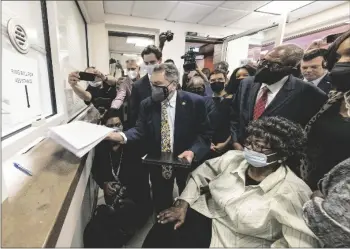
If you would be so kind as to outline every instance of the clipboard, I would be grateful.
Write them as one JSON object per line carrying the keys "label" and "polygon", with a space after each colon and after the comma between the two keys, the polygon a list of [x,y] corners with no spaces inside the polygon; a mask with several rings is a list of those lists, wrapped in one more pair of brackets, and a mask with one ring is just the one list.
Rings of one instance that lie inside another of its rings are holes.
{"label": "clipboard", "polygon": [[156,155],[147,155],[142,158],[142,162],[145,164],[160,166],[165,165],[181,168],[189,168],[191,167],[191,163],[190,163],[185,159],[181,159],[173,155],[173,153],[169,152],[161,152],[160,154]]}

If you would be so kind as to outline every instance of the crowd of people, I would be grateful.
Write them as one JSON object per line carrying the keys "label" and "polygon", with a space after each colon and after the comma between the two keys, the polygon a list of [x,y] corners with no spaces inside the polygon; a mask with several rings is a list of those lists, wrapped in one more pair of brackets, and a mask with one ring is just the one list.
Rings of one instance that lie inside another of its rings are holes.
{"label": "crowd of people", "polygon": [[[163,63],[162,52],[155,46],[147,46],[141,54],[147,71],[146,75],[140,79],[139,67],[134,59],[126,62],[127,73],[119,79],[103,74],[92,66],[84,71],[96,74],[95,81],[89,83],[85,90],[79,84],[79,72],[72,72],[69,76],[69,82],[76,94],[87,104],[92,104],[101,112],[101,124],[115,129],[96,147],[92,171],[93,178],[104,192],[106,204],[103,213],[114,231],[109,238],[103,230],[103,224],[98,228],[90,222],[85,231],[85,247],[121,247],[155,212],[155,221],[142,246],[148,248],[197,247],[350,247],[350,39],[350,30],[341,35],[326,49],[313,47],[305,51],[297,45],[285,44],[273,48],[256,65],[250,64],[235,69],[229,77],[229,65],[225,62],[217,63],[213,71],[199,68],[184,73],[182,80],[174,61],[169,59]],[[190,164],[190,169],[166,165],[157,166],[142,164],[142,157],[147,154],[171,153]],[[178,186],[179,196],[174,198],[174,182]]]}

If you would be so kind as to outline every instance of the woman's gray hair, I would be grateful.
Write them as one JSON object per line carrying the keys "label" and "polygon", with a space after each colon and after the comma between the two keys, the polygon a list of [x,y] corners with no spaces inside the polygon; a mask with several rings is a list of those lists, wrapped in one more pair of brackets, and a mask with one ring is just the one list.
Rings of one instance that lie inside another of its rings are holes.
{"label": "woman's gray hair", "polygon": [[161,63],[163,64],[156,65],[154,68],[153,72],[164,72],[164,76],[167,81],[173,84],[177,85],[179,82],[179,72],[176,66],[170,63]]}

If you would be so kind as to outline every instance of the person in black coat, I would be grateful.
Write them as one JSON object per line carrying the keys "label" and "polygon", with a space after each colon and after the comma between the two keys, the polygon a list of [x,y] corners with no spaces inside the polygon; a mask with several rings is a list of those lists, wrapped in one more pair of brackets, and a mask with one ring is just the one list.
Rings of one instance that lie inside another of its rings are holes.
{"label": "person in black coat", "polygon": [[319,88],[327,94],[328,94],[332,87],[328,71],[326,67],[326,62],[324,56],[328,50],[325,49],[312,49],[314,50],[307,51],[304,55],[301,61],[301,72],[304,78],[304,80],[313,84]]}
{"label": "person in black coat", "polygon": [[[179,74],[176,66],[168,63],[155,66],[151,79],[152,85],[152,96],[141,102],[139,116],[135,126],[124,133],[112,133],[105,139],[121,143],[136,143],[143,139],[147,142],[146,153],[151,154],[160,154],[160,152],[172,152],[174,156],[185,159],[194,166],[203,161],[210,148],[210,141],[212,134],[208,120],[204,99],[201,96],[175,89],[179,81]],[[159,212],[170,206],[174,200],[172,196],[175,176],[180,194],[184,188],[188,175],[193,168],[187,169],[183,169],[166,166],[149,166],[151,179],[153,199],[156,211]]]}
{"label": "person in black coat", "polygon": [[265,116],[280,116],[304,126],[319,109],[327,99],[327,95],[321,90],[312,84],[296,78],[292,74],[303,55],[303,50],[298,46],[291,44],[287,44],[276,47],[266,55],[264,59],[259,62],[258,68],[255,76],[244,79],[241,83],[233,103],[231,118],[231,133],[234,149],[243,150],[242,144],[246,136],[246,128],[249,122]]}

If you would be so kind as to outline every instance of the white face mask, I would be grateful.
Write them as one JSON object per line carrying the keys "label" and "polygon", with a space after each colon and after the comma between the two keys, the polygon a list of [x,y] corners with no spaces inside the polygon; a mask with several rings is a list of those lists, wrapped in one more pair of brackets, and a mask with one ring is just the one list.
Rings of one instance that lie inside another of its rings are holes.
{"label": "white face mask", "polygon": [[[244,156],[247,162],[254,167],[265,167],[270,165],[271,164],[277,162],[275,161],[271,162],[267,162],[268,160],[268,156],[263,153],[255,152],[255,151],[244,148]],[[277,154],[275,153],[271,154],[269,156],[272,155]]]}
{"label": "white face mask", "polygon": [[139,72],[131,70],[127,72],[128,75],[130,79],[135,79],[137,77],[138,73]]}
{"label": "white face mask", "polygon": [[146,65],[146,70],[149,75],[152,75],[155,65]]}
{"label": "white face mask", "polygon": [[88,84],[93,87],[99,87],[102,83],[102,81],[92,82],[94,81],[88,81]]}

